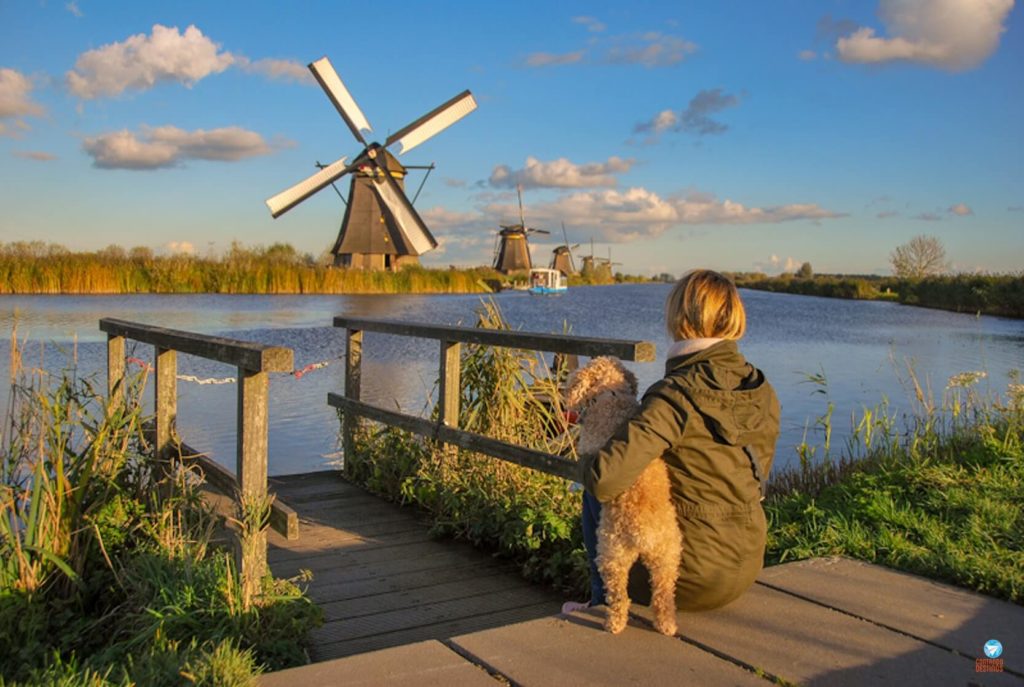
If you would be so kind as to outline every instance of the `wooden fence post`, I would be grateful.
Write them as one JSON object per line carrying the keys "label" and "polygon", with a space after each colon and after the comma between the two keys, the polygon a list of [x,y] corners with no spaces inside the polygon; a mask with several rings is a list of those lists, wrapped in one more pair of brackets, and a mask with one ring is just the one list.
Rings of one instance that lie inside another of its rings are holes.
{"label": "wooden fence post", "polygon": [[[356,400],[360,399],[362,343],[363,332],[359,330],[347,329],[346,346],[345,397]],[[352,414],[346,412],[343,417],[343,423],[342,430],[343,434],[344,474],[352,476],[352,464],[350,457],[354,456],[355,448],[355,433],[357,425],[357,420]]]}
{"label": "wooden fence post", "polygon": [[237,561],[245,598],[251,598],[259,589],[260,580],[265,573],[267,564],[266,532],[262,509],[267,493],[268,449],[268,397],[269,375],[265,372],[246,370],[238,367],[237,439],[237,454],[236,471],[242,519],[255,515],[254,508],[259,508],[259,522],[246,522],[242,524],[243,540],[237,552]]}
{"label": "wooden fence post", "polygon": [[174,456],[174,435],[176,431],[177,395],[177,350],[155,346],[155,374],[156,378],[155,391],[155,449],[154,454],[158,462],[164,463],[164,469],[169,469],[169,462]]}
{"label": "wooden fence post", "polygon": [[440,344],[440,378],[439,401],[440,414],[439,421],[446,426],[457,428],[459,424],[459,417],[461,390],[461,343],[442,340]]}
{"label": "wooden fence post", "polygon": [[125,337],[108,334],[107,341],[107,377],[108,407],[111,411],[124,399],[125,361]]}

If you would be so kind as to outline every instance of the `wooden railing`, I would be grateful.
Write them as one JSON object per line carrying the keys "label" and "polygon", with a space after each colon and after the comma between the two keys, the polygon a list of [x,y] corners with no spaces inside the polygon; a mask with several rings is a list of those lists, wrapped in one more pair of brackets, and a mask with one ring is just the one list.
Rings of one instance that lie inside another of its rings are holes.
{"label": "wooden railing", "polygon": [[[352,455],[357,416],[395,426],[433,439],[568,479],[576,479],[576,463],[563,457],[505,442],[459,429],[458,422],[461,378],[461,344],[465,343],[584,356],[608,355],[631,361],[644,362],[654,361],[655,351],[653,342],[581,337],[465,327],[455,327],[387,320],[334,317],[334,326],[347,329],[345,394],[328,393],[328,404],[343,411],[343,446],[346,467],[352,464],[346,459]],[[440,345],[439,380],[439,417],[437,422],[371,405],[360,401],[362,337],[364,331],[438,340]]]}
{"label": "wooden railing", "polygon": [[[125,372],[125,340],[130,339],[154,346],[155,387],[154,458],[160,461],[178,461],[199,463],[209,483],[232,498],[263,499],[267,493],[268,439],[268,389],[270,372],[291,372],[293,368],[293,350],[283,347],[276,347],[176,330],[104,317],[98,325],[107,335],[108,368],[107,373],[108,393],[112,403],[123,395]],[[232,474],[207,456],[182,443],[176,434],[177,400],[177,352],[236,366],[238,392],[236,473]],[[244,580],[259,579],[266,570],[266,531],[260,533],[251,557],[238,556],[239,570]],[[276,501],[271,504],[270,525],[290,540],[298,537],[298,517],[294,510]]]}

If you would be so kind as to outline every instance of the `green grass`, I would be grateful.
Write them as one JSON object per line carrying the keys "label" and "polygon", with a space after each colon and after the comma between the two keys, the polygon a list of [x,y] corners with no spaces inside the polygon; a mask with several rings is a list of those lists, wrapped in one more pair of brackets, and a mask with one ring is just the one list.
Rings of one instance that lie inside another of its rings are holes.
{"label": "green grass", "polygon": [[843,555],[930,577],[1024,605],[1024,402],[1021,387],[1013,377],[1004,398],[980,398],[971,390],[978,378],[974,372],[952,378],[940,404],[926,401],[898,432],[891,417],[865,410],[865,416],[874,416],[883,431],[866,440],[861,428],[837,461],[830,456],[778,476],[765,506],[770,522],[766,563],[774,564],[816,556]]}
{"label": "green grass", "polygon": [[[0,647],[0,684],[102,685],[109,684],[179,685],[186,681],[211,685],[247,685],[258,672],[306,663],[307,632],[320,621],[321,614],[293,581],[263,577],[252,590],[244,588],[230,552],[216,543],[217,520],[199,493],[200,476],[183,469],[168,472],[152,463],[142,430],[141,401],[145,375],[132,379],[123,403],[108,404],[92,383],[68,371],[51,379],[45,373],[21,371],[12,386],[12,401],[0,444]],[[18,372],[19,342],[12,340],[12,368]]]}

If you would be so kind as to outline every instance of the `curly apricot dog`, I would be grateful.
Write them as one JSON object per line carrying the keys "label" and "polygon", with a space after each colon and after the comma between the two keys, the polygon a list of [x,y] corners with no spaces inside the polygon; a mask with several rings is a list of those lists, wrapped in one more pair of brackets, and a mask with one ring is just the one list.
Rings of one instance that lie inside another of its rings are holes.
{"label": "curly apricot dog", "polygon": [[[630,602],[627,589],[629,571],[638,557],[650,572],[655,626],[661,634],[672,635],[676,630],[675,588],[682,550],[682,539],[671,498],[668,472],[663,460],[657,458],[649,464],[630,488],[609,502],[602,504],[597,545],[597,566],[606,589],[607,613],[604,629],[612,633],[620,633],[627,624]],[[589,364],[573,373],[569,380],[567,395],[568,407],[579,412],[580,432],[577,452],[582,455],[597,452],[622,424],[638,410],[636,378],[617,358],[596,356]]]}

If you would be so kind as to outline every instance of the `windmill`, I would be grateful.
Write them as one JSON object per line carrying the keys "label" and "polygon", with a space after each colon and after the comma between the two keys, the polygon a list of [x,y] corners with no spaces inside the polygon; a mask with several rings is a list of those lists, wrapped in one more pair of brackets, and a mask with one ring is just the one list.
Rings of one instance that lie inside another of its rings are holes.
{"label": "windmill", "polygon": [[418,256],[436,247],[437,242],[405,194],[404,181],[406,170],[387,148],[395,143],[401,144],[400,154],[404,154],[473,111],[477,104],[470,91],[466,90],[388,137],[383,145],[376,142],[367,143],[361,131],[373,131],[366,118],[342,82],[328,59],[324,57],[308,65],[311,71],[357,140],[363,147],[350,165],[344,156],[316,173],[266,201],[273,217],[277,217],[346,174],[352,173],[347,207],[338,237],[332,250],[336,265],[373,269],[397,269],[405,264],[418,262]]}
{"label": "windmill", "polygon": [[577,273],[572,254],[572,250],[579,247],[580,243],[570,246],[564,223],[563,221],[561,224],[565,243],[556,247],[553,251],[550,268],[559,270],[567,277]]}
{"label": "windmill", "polygon": [[515,225],[500,225],[501,229],[498,233],[498,242],[496,247],[493,268],[506,274],[516,271],[532,269],[532,262],[527,237],[532,234],[550,234],[547,230],[531,228],[525,225],[522,198],[521,187],[517,185],[517,191],[519,206],[520,223]]}
{"label": "windmill", "polygon": [[609,245],[608,250],[608,258],[594,257],[593,239],[591,239],[591,255],[583,257],[583,263],[581,274],[586,280],[592,283],[609,283],[614,280],[612,268],[615,265],[620,265],[620,262],[612,262],[611,257],[611,249]]}

